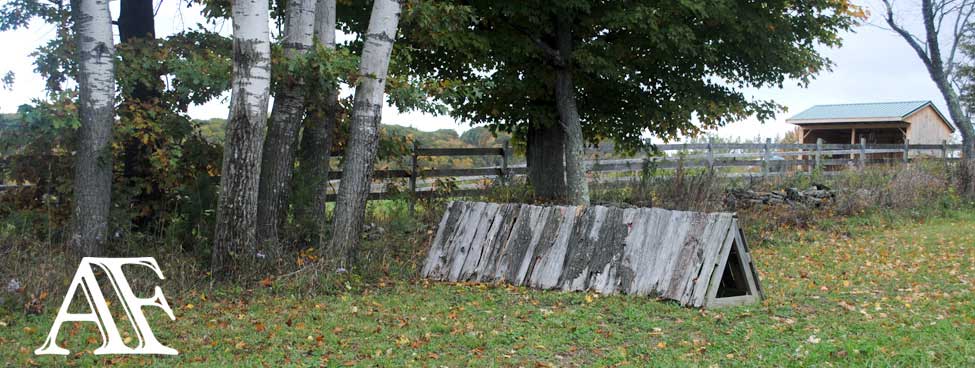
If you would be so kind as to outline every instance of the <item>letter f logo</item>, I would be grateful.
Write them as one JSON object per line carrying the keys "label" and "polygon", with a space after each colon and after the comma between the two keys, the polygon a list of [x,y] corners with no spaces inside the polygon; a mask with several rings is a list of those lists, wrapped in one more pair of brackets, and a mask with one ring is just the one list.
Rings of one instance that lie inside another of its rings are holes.
{"label": "letter f logo", "polygon": [[[155,306],[164,310],[171,320],[176,320],[159,286],[155,286],[154,295],[150,298],[139,298],[135,296],[122,270],[122,265],[139,265],[153,269],[160,279],[165,279],[156,261],[151,257],[129,258],[102,258],[84,257],[70,285],[62,305],[43,346],[34,351],[36,355],[50,354],[67,355],[69,351],[58,346],[56,341],[59,330],[63,323],[70,321],[96,323],[102,338],[102,345],[92,352],[96,355],[109,354],[151,354],[178,355],[177,351],[161,344],[155,337],[142,310],[146,306]],[[127,347],[122,339],[103,294],[95,278],[93,266],[97,266],[104,270],[128,317],[138,340],[138,345],[134,348]],[[91,310],[90,313],[69,313],[68,308],[79,287],[82,291]]]}

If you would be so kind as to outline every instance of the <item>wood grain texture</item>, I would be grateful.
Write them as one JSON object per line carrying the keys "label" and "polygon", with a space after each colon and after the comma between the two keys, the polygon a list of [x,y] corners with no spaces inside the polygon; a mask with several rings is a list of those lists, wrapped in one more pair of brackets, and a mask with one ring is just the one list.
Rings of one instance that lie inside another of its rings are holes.
{"label": "wood grain texture", "polygon": [[[605,294],[620,293],[651,296],[673,300],[685,306],[700,307],[741,304],[760,300],[761,292],[758,277],[734,214],[673,211],[655,208],[619,208],[600,206],[543,206],[454,201],[449,204],[441,221],[422,271],[423,276],[431,279],[449,281],[503,282],[535,288],[569,291],[592,291]],[[716,296],[729,255],[737,256],[747,277],[742,279],[750,291],[748,295],[722,298]]]}

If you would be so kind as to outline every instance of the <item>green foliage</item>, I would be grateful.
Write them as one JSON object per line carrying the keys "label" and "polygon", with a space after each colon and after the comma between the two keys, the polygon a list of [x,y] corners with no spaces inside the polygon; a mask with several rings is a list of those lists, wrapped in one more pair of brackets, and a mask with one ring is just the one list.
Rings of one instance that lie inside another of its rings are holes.
{"label": "green foliage", "polygon": [[975,38],[970,34],[960,39],[959,50],[964,57],[962,62],[957,63],[953,77],[959,88],[960,99],[969,114],[975,113]]}
{"label": "green foliage", "polygon": [[34,18],[38,18],[47,23],[57,23],[66,19],[68,10],[66,4],[62,1],[17,0],[9,0],[0,7],[0,32],[5,31],[26,28]]}
{"label": "green foliage", "polygon": [[[53,95],[54,102],[38,102],[34,105],[22,105],[0,133],[0,151],[4,157],[3,174],[4,181],[21,187],[0,192],[0,217],[12,216],[39,220],[39,222],[19,222],[20,231],[27,233],[43,233],[50,229],[65,226],[71,213],[70,199],[73,188],[73,155],[76,129],[80,126],[75,105],[76,94],[72,91]],[[30,211],[44,216],[29,216]]]}
{"label": "green foliage", "polygon": [[666,140],[683,135],[689,136],[752,115],[764,122],[782,108],[771,101],[754,99],[744,94],[743,89],[782,85],[788,78],[804,83],[830,65],[816,50],[817,45],[838,46],[840,33],[854,25],[859,9],[843,1],[777,1],[773,2],[707,1],[662,2],[652,1],[620,2],[575,0],[555,3],[539,1],[452,1],[447,3],[464,9],[466,23],[452,25],[453,32],[461,32],[440,43],[421,33],[408,33],[406,39],[424,50],[414,53],[413,73],[450,81],[462,81],[438,96],[452,108],[451,114],[472,123],[488,125],[499,130],[518,133],[527,124],[553,124],[557,119],[554,103],[555,67],[549,64],[543,44],[552,44],[556,16],[566,16],[574,23],[571,65],[586,137],[593,142],[612,138],[622,150],[639,148],[646,130]]}

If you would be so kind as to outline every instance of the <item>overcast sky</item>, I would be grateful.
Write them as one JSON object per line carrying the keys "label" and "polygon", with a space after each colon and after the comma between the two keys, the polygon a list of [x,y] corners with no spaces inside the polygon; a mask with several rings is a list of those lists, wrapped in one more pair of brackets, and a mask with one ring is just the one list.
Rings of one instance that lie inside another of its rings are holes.
{"label": "overcast sky", "polygon": [[[788,111],[776,116],[775,121],[762,125],[752,118],[731,124],[719,130],[718,135],[747,138],[778,136],[792,130],[794,126],[784,123],[785,119],[813,105],[823,104],[915,100],[931,100],[945,113],[944,103],[922,64],[907,44],[893,32],[871,25],[884,23],[878,16],[882,11],[878,5],[867,1],[866,6],[873,16],[868,23],[843,36],[843,47],[821,51],[835,63],[832,71],[823,73],[804,89],[789,81],[783,89],[748,90],[753,96],[773,100],[788,107]],[[12,70],[17,76],[11,90],[0,90],[0,112],[8,113],[16,111],[17,106],[43,96],[43,80],[33,72],[31,52],[54,36],[54,26],[35,21],[28,29],[0,33],[0,45],[4,46],[5,54],[0,59],[0,75]],[[163,36],[185,29],[203,21],[197,10],[179,6],[179,1],[166,0],[160,5],[156,20],[157,33]],[[448,129],[467,130],[469,126],[444,116],[436,117],[418,113],[400,113],[391,107],[384,110],[383,123],[411,126],[424,130]],[[224,99],[191,108],[190,113],[194,118],[226,118],[228,101]],[[911,9],[913,1],[902,2],[905,8],[904,21],[915,25],[909,18],[916,18],[916,10]],[[225,24],[205,25],[209,28],[227,33],[231,30],[228,20]],[[118,2],[112,2],[113,18],[118,16]]]}

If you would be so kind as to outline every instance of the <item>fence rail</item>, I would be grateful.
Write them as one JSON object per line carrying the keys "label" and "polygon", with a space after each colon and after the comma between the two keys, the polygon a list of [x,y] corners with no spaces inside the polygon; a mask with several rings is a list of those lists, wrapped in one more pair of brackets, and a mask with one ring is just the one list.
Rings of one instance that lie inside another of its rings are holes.
{"label": "fence rail", "polygon": [[[946,162],[957,161],[956,153],[961,151],[962,145],[956,144],[868,144],[863,140],[858,144],[829,144],[819,141],[815,144],[774,144],[769,140],[764,143],[722,143],[662,144],[654,147],[655,151],[664,154],[635,158],[586,161],[588,171],[594,173],[614,173],[637,172],[645,169],[704,168],[738,168],[751,170],[758,169],[757,172],[735,173],[728,176],[756,175],[780,175],[784,172],[797,170],[810,171],[817,169],[831,170],[839,166],[863,167],[869,165],[909,162],[919,156],[938,158]],[[408,194],[411,199],[434,196],[435,192],[430,184],[440,178],[453,178],[465,180],[494,179],[499,185],[506,185],[513,177],[528,173],[525,164],[511,165],[511,149],[507,144],[502,147],[476,148],[423,148],[415,146],[410,156],[411,170],[377,170],[374,174],[375,179],[394,178],[404,178],[409,180],[408,190],[391,193],[384,192],[382,185],[374,186],[369,199],[382,199],[397,195]],[[502,166],[471,168],[420,168],[419,162],[422,158],[437,156],[500,156]],[[459,196],[475,194],[483,192],[482,186],[475,184],[464,184],[450,194]],[[329,178],[339,179],[342,172],[332,172]],[[328,195],[329,200],[334,200],[334,195]]]}

